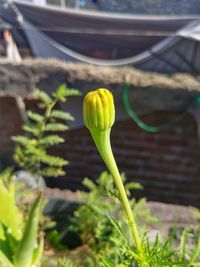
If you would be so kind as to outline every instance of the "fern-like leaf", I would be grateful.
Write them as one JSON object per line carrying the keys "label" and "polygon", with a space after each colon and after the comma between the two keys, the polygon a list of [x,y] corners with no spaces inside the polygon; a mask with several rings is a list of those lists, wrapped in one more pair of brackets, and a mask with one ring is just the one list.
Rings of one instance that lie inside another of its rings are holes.
{"label": "fern-like leaf", "polygon": [[19,164],[20,167],[24,167],[24,154],[20,146],[16,146],[15,153],[13,157],[15,161]]}
{"label": "fern-like leaf", "polygon": [[64,131],[70,128],[66,125],[62,123],[48,123],[46,126],[45,131],[50,131],[55,132],[60,131]]}
{"label": "fern-like leaf", "polygon": [[97,187],[95,183],[91,180],[87,178],[84,178],[84,179],[82,183],[86,188],[87,186],[87,189],[91,190],[95,190]]}
{"label": "fern-like leaf", "polygon": [[41,145],[45,147],[50,147],[48,146],[56,145],[62,143],[66,142],[65,141],[64,138],[61,137],[57,135],[48,135],[50,136],[43,137],[43,138],[39,140],[39,145]]}
{"label": "fern-like leaf", "polygon": [[38,136],[39,134],[39,130],[34,124],[30,123],[27,124],[22,126],[23,130],[32,134],[35,136]]}
{"label": "fern-like leaf", "polygon": [[126,189],[131,190],[143,190],[144,188],[140,183],[136,182],[130,182],[126,184]]}
{"label": "fern-like leaf", "polygon": [[35,91],[38,99],[42,101],[45,106],[47,106],[52,102],[52,98],[46,93],[45,92],[38,89],[35,90]]}
{"label": "fern-like leaf", "polygon": [[29,142],[31,140],[27,137],[22,135],[19,135],[11,137],[11,140],[21,145],[26,146]]}
{"label": "fern-like leaf", "polygon": [[78,90],[73,88],[71,88],[67,90],[66,95],[67,96],[80,96],[81,94],[82,93]]}
{"label": "fern-like leaf", "polygon": [[80,96],[81,94],[81,92],[77,89],[72,88],[68,88],[66,91],[66,95],[67,97],[74,96]]}
{"label": "fern-like leaf", "polygon": [[41,171],[41,173],[43,176],[50,177],[54,177],[63,176],[65,175],[65,171],[61,168],[53,167],[45,167],[47,168],[43,168]]}
{"label": "fern-like leaf", "polygon": [[64,102],[65,100],[66,102],[66,98],[70,96],[76,96],[80,95],[80,91],[76,89],[67,88],[66,84],[61,84],[57,89],[54,95],[57,99]]}
{"label": "fern-like leaf", "polygon": [[65,160],[60,157],[56,156],[47,155],[43,155],[40,159],[40,161],[49,165],[50,166],[58,167],[62,167],[68,164],[68,161]]}
{"label": "fern-like leaf", "polygon": [[74,119],[74,118],[70,113],[59,110],[53,110],[51,114],[51,117],[58,119],[65,120],[69,120],[73,121]]}
{"label": "fern-like leaf", "polygon": [[47,149],[51,146],[63,143],[65,142],[64,138],[60,137],[58,133],[54,134],[53,132],[64,132],[70,128],[65,124],[65,121],[70,120],[74,120],[73,116],[69,113],[55,108],[59,101],[65,102],[67,100],[67,96],[74,95],[79,95],[78,90],[71,90],[64,84],[57,88],[56,92],[49,95],[49,94],[45,92],[38,89],[34,90],[39,103],[38,107],[43,109],[41,113],[30,111],[27,112],[27,114],[29,121],[22,127],[25,132],[24,136],[19,135],[12,138],[13,141],[17,143],[14,156],[14,160],[18,163],[19,166],[29,171],[34,174],[40,175],[44,174],[46,176],[58,176],[66,174],[62,168],[62,167],[68,164],[68,162],[60,157],[53,156],[47,155]]}
{"label": "fern-like leaf", "polygon": [[36,122],[42,122],[43,120],[43,116],[35,112],[33,112],[29,110],[28,112],[27,110],[27,116],[32,120]]}

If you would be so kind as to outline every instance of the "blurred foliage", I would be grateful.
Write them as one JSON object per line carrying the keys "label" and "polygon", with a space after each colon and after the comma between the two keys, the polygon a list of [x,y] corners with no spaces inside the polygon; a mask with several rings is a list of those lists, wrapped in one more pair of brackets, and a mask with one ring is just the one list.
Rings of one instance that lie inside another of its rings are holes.
{"label": "blurred foliage", "polygon": [[199,209],[194,207],[190,207],[191,212],[192,212],[199,222],[200,222],[200,210]]}
{"label": "blurred foliage", "polygon": [[63,267],[79,267],[76,265],[70,260],[65,257],[61,257],[58,261],[58,266]]}
{"label": "blurred foliage", "polygon": [[[127,233],[128,239],[130,240],[129,230],[126,220],[125,222],[124,212],[122,208],[118,193],[114,185],[112,176],[107,172],[103,172],[95,183],[87,178],[83,179],[83,184],[90,192],[78,191],[78,195],[83,202],[78,209],[74,212],[74,216],[71,220],[71,224],[68,230],[76,232],[79,236],[83,245],[87,245],[92,252],[90,261],[92,262],[86,266],[96,266],[99,262],[99,255],[103,250],[107,255],[115,253],[113,250],[113,243],[112,238],[117,237],[118,235],[108,216],[114,216],[120,224],[120,225]],[[159,221],[155,217],[151,216],[150,211],[145,207],[146,199],[141,199],[138,201],[131,199],[131,206],[139,225],[143,225],[146,223],[151,223]],[[125,185],[126,191],[129,196],[131,196],[131,190],[142,190],[142,186],[138,183],[131,182],[127,183],[125,175],[121,174],[122,179]],[[141,231],[143,230],[141,226]]]}
{"label": "blurred foliage", "polygon": [[143,247],[145,262],[145,264],[141,262],[141,264],[136,265],[136,262],[140,262],[138,259],[139,257],[136,248],[132,246],[127,242],[126,235],[124,231],[119,224],[115,219],[110,217],[110,220],[118,233],[118,237],[113,239],[112,238],[115,252],[115,256],[110,258],[106,255],[102,254],[100,267],[128,267],[132,266],[145,267],[189,267],[200,266],[200,226],[195,236],[190,230],[184,230],[181,235],[179,245],[175,246],[174,242],[176,241],[176,231],[172,231],[172,232],[168,239],[161,241],[157,235],[155,242],[151,243],[145,233],[143,240]]}
{"label": "blurred foliage", "polygon": [[4,234],[3,225],[5,225],[9,230],[12,234],[15,239],[18,240],[21,238],[23,226],[23,215],[19,209],[16,205],[15,196],[15,191],[16,191],[13,173],[11,168],[9,168],[0,173],[0,204],[1,202],[0,209],[0,239],[4,238]]}
{"label": "blurred foliage", "polygon": [[35,92],[38,102],[38,106],[41,110],[41,113],[34,112],[29,110],[27,114],[28,121],[23,125],[24,135],[20,135],[12,137],[12,140],[17,143],[14,155],[14,159],[20,167],[28,171],[36,177],[45,176],[57,177],[65,174],[64,167],[69,162],[60,157],[51,155],[47,152],[49,148],[55,145],[61,144],[65,142],[64,138],[57,133],[65,132],[69,128],[65,122],[69,120],[74,120],[70,113],[59,110],[56,106],[60,102],[66,102],[68,97],[81,95],[79,91],[75,89],[70,89],[64,84],[58,87],[55,92],[50,95],[45,92],[38,89]]}
{"label": "blurred foliage", "polygon": [[2,267],[21,267],[23,262],[23,267],[30,267],[39,263],[41,259],[43,250],[43,236],[40,237],[40,241],[38,243],[38,226],[41,213],[41,210],[43,206],[43,202],[40,195],[31,206],[27,219],[25,219],[25,215],[21,209],[17,206],[15,197],[16,195],[16,186],[14,177],[12,169],[5,169],[0,175],[0,202],[2,203],[0,206],[0,262]]}

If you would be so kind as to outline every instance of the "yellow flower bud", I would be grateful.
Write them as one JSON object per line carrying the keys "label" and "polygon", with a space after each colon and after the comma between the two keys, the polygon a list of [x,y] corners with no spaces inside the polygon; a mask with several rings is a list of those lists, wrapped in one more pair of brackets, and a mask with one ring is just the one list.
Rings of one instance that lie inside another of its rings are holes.
{"label": "yellow flower bud", "polygon": [[83,106],[83,116],[84,122],[87,128],[91,130],[95,130],[104,131],[107,129],[111,128],[114,122],[115,118],[115,109],[114,104],[113,97],[112,93],[108,90],[103,88],[99,88],[99,89],[90,92],[85,96]]}
{"label": "yellow flower bud", "polygon": [[110,136],[111,128],[114,122],[115,118],[115,109],[114,105],[113,96],[109,90],[101,88],[94,91],[89,92],[84,98],[83,109],[83,116],[84,122],[86,126],[89,130],[100,154],[102,158],[110,172],[113,177],[116,187],[117,188],[126,213],[130,228],[138,250],[139,254],[143,257],[143,253],[141,243],[135,222],[132,212],[121,177],[113,155],[110,140]]}

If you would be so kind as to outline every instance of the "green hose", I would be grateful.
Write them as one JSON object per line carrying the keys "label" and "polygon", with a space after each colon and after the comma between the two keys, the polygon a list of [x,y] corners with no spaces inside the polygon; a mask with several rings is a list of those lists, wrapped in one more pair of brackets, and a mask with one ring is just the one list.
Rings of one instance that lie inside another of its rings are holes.
{"label": "green hose", "polygon": [[193,106],[200,104],[200,96],[197,96],[195,100],[179,115],[170,121],[171,122],[166,123],[156,126],[152,126],[148,124],[143,122],[133,110],[129,101],[129,85],[127,84],[124,85],[123,96],[123,101],[125,108],[127,112],[131,118],[139,127],[147,132],[152,133],[156,133],[163,130],[166,130],[172,127],[176,124],[182,121],[186,116]]}

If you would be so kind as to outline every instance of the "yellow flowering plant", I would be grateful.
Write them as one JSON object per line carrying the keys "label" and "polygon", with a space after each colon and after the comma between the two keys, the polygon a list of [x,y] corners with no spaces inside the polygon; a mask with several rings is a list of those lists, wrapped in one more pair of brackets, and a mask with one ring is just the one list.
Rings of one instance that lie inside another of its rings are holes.
{"label": "yellow flowering plant", "polygon": [[115,252],[118,256],[119,261],[115,263],[107,257],[100,255],[101,259],[101,267],[128,267],[132,266],[143,267],[187,267],[200,266],[200,228],[190,241],[194,245],[191,247],[188,246],[189,242],[187,234],[188,232],[186,229],[181,236],[180,244],[177,249],[173,246],[174,236],[170,236],[167,240],[161,241],[157,235],[155,242],[150,242],[146,232],[143,236],[139,234],[133,213],[119,171],[112,152],[110,137],[111,129],[115,120],[115,109],[113,95],[109,90],[102,88],[90,92],[85,96],[83,106],[83,117],[85,125],[89,130],[100,154],[113,178],[116,188],[118,191],[120,200],[123,206],[134,243],[128,241],[126,235],[120,225],[115,218],[109,217],[111,223],[118,234],[118,238],[112,238],[113,245],[116,246]]}
{"label": "yellow flowering plant", "polygon": [[140,256],[140,260],[144,261],[143,256],[143,251],[140,239],[135,221],[130,205],[123,183],[116,163],[113,154],[110,141],[110,132],[115,120],[115,110],[113,97],[112,93],[108,89],[101,88],[94,91],[89,92],[84,98],[83,111],[83,116],[84,122],[86,126],[89,130],[100,154],[105,163],[113,178],[125,211],[128,222],[138,253]]}

